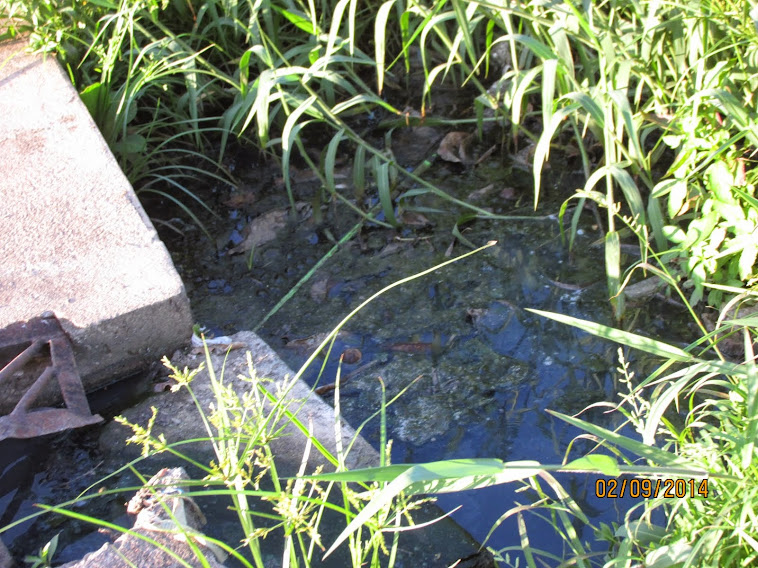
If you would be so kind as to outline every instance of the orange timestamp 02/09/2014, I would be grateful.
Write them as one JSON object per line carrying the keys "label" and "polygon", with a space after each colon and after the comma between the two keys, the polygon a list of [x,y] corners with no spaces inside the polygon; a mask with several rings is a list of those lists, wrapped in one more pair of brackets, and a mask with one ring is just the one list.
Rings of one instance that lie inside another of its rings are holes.
{"label": "orange timestamp 02/09/2014", "polygon": [[620,479],[616,478],[605,479],[600,477],[595,483],[595,495],[599,498],[621,498],[625,497],[640,498],[655,498],[659,497],[670,498],[707,498],[709,494],[709,479],[664,478],[660,479],[636,478],[630,479],[625,477]]}

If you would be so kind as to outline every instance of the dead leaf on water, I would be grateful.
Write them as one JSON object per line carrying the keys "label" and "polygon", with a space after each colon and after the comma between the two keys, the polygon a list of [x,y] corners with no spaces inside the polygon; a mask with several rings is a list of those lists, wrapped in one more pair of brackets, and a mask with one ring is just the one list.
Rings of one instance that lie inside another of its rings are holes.
{"label": "dead leaf on water", "polygon": [[467,201],[476,201],[485,198],[488,194],[496,189],[495,185],[492,183],[480,189],[472,191],[467,197]]}
{"label": "dead leaf on water", "polygon": [[[530,142],[529,144],[511,156],[514,166],[525,169],[531,169],[536,147],[536,143]],[[543,166],[548,167],[547,163]]]}
{"label": "dead leaf on water", "polygon": [[[254,248],[274,240],[277,236],[278,231],[285,227],[288,221],[289,215],[289,208],[271,210],[253,219],[245,230],[246,235],[243,242],[229,250],[229,254],[237,254],[247,252]],[[310,206],[306,203],[299,201],[296,205],[299,220],[305,220],[311,216]]]}
{"label": "dead leaf on water", "polygon": [[422,228],[431,226],[433,224],[422,214],[414,211],[404,210],[399,214],[398,219],[402,225],[412,228]]}
{"label": "dead leaf on water", "polygon": [[500,195],[501,199],[510,200],[516,199],[516,189],[510,186],[506,186],[501,190]]}
{"label": "dead leaf on water", "polygon": [[346,364],[351,365],[356,364],[360,362],[362,358],[362,353],[359,349],[355,348],[348,348],[341,354],[341,360]]}
{"label": "dead leaf on water", "polygon": [[311,285],[309,294],[312,300],[317,303],[321,303],[325,301],[327,297],[328,293],[328,284],[329,280],[328,277],[323,277],[318,279]]}
{"label": "dead leaf on water", "polygon": [[257,200],[254,191],[250,190],[239,190],[232,193],[226,200],[222,202],[225,206],[235,209],[250,205],[251,205]]}
{"label": "dead leaf on water", "polygon": [[442,140],[437,151],[438,155],[444,160],[455,163],[461,163],[467,165],[475,163],[475,158],[472,153],[475,139],[474,134],[460,131],[454,131],[447,134]]}
{"label": "dead leaf on water", "polygon": [[397,241],[393,241],[389,243],[377,254],[378,258],[382,258],[394,254],[401,252],[407,248],[409,243]]}

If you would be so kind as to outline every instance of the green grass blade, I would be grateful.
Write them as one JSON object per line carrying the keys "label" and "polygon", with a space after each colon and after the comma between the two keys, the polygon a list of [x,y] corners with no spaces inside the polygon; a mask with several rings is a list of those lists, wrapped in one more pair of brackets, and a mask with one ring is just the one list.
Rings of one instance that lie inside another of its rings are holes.
{"label": "green grass blade", "polygon": [[374,173],[375,177],[382,210],[388,223],[395,227],[400,226],[394,214],[394,206],[391,194],[390,177],[389,172],[390,164],[385,161],[380,164],[377,159],[374,163]]}
{"label": "green grass blade", "polygon": [[559,110],[552,115],[541,134],[534,152],[533,165],[534,187],[534,208],[536,209],[539,201],[542,169],[548,158],[551,140],[566,117],[573,113],[577,109],[576,105],[569,105],[569,106]]}
{"label": "green grass blade", "polygon": [[382,4],[377,12],[374,30],[375,54],[377,81],[377,93],[381,95],[383,90],[385,69],[386,47],[386,31],[387,23],[390,11],[395,4],[395,0],[388,0]]}
{"label": "green grass blade", "polygon": [[338,147],[344,136],[344,129],[340,129],[332,138],[327,148],[324,164],[324,171],[327,190],[332,194],[336,193],[335,170],[335,164]]}
{"label": "green grass blade", "polygon": [[605,265],[608,288],[611,303],[613,306],[617,320],[623,315],[624,307],[624,297],[621,293],[621,277],[620,238],[617,231],[608,231],[605,236]]}
{"label": "green grass blade", "polygon": [[646,337],[593,322],[561,314],[529,308],[524,308],[528,311],[547,318],[582,330],[593,335],[667,359],[682,362],[697,364],[704,371],[720,373],[736,376],[744,376],[745,371],[744,366],[722,361],[698,359],[686,351],[677,347],[658,340]]}
{"label": "green grass blade", "polygon": [[691,354],[679,348],[654,339],[649,338],[589,321],[569,316],[535,309],[525,308],[530,312],[579,329],[596,336],[665,358],[683,362],[690,362],[694,358]]}
{"label": "green grass blade", "polygon": [[688,469],[706,475],[705,471],[680,456],[626,437],[617,433],[556,411],[547,408],[546,412],[613,445],[623,448],[658,465],[679,467]]}
{"label": "green grass blade", "polygon": [[[355,531],[381,510],[389,506],[394,498],[402,492],[412,494],[436,492],[457,491],[467,488],[471,488],[500,483],[505,483],[534,476],[542,471],[538,463],[530,461],[505,463],[496,459],[459,459],[415,465],[407,468],[389,482],[387,486],[378,492],[341,533],[325,554],[325,559]],[[383,469],[392,468],[391,472],[395,473],[400,466],[387,466],[387,468],[371,468],[370,475],[385,477]],[[326,480],[332,476],[347,474],[358,474],[359,470],[354,472],[344,472],[333,474],[325,474],[316,477]]]}

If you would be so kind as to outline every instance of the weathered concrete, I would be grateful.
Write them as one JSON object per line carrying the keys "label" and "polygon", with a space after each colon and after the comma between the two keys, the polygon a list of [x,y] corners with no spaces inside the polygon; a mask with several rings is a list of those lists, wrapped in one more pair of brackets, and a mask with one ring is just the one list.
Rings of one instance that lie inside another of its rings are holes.
{"label": "weathered concrete", "polygon": [[[53,57],[45,59],[24,53],[25,41],[0,43],[0,199],[0,259],[0,328],[53,310],[73,342],[79,369],[88,391],[134,371],[185,343],[191,334],[192,319],[184,288],[167,252],[70,81]],[[19,379],[12,385],[4,385],[0,401],[0,414],[9,412],[32,378]],[[43,398],[48,401],[57,394],[54,381]]]}
{"label": "weathered concrete", "polygon": [[[215,374],[241,398],[255,388],[247,378],[251,376],[246,354],[250,351],[253,373],[273,392],[288,387],[286,399],[289,410],[297,413],[298,418],[311,428],[314,437],[335,455],[337,443],[334,410],[303,382],[290,382],[292,372],[271,348],[252,332],[241,332],[231,337],[236,347],[227,357],[223,351],[212,353],[211,358]],[[402,533],[400,566],[413,566],[417,568],[451,566],[457,559],[477,556],[478,544],[459,526],[447,518],[422,530]],[[167,390],[122,413],[130,423],[146,426],[152,415],[152,406],[158,410],[152,432],[154,436],[164,433],[167,443],[208,437],[198,409],[186,389],[175,392]],[[295,476],[302,465],[307,439],[303,433],[282,418],[278,426],[283,428],[270,443],[279,477]],[[142,446],[135,445],[123,446],[124,440],[131,435],[131,430],[117,423],[109,423],[101,436],[100,445],[104,452],[109,452],[114,466],[139,457]],[[379,465],[379,456],[372,446],[348,425],[343,422],[340,442],[343,448],[351,448],[344,461],[349,469]],[[209,414],[212,405],[217,406],[208,372],[203,370],[190,384],[202,410]],[[176,467],[183,462],[168,451],[135,466],[145,475],[151,475],[161,467]],[[209,442],[199,442],[182,446],[176,449],[201,462],[218,461]],[[176,367],[193,369],[205,361],[205,356],[196,350],[192,353],[175,354],[172,361]],[[337,515],[321,525],[323,543],[328,545],[344,527],[344,519]],[[310,448],[305,471],[312,474],[317,466],[325,466],[327,471],[335,468],[314,448]],[[428,506],[412,514],[417,523],[427,522],[444,514],[436,507]],[[273,533],[262,542],[270,552],[268,566],[276,566],[274,552],[280,544]],[[327,566],[345,566],[345,558]],[[272,423],[267,426],[274,432],[279,429]]]}

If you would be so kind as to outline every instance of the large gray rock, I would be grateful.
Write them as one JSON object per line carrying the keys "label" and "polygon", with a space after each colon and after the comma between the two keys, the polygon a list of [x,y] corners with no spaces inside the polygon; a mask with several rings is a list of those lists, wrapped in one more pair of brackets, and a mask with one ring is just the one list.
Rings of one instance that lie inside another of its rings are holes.
{"label": "large gray rock", "polygon": [[[26,54],[24,40],[0,43],[0,169],[0,233],[0,328],[41,315],[44,311],[54,311],[73,342],[78,366],[88,391],[135,371],[186,342],[191,334],[192,318],[184,288],[166,250],[74,88],[54,58]],[[24,375],[3,386],[0,396],[0,414],[9,412],[33,379]],[[49,403],[59,398],[54,380],[41,399]]]}

